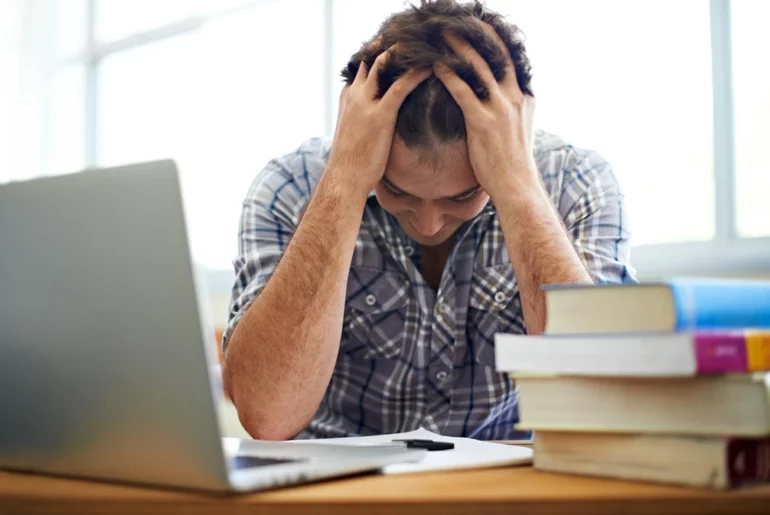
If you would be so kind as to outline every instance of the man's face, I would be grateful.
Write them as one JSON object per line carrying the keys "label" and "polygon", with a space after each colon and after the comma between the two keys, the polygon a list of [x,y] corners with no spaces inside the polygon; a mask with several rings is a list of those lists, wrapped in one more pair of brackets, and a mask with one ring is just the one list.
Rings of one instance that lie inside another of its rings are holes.
{"label": "man's face", "polygon": [[437,246],[447,241],[462,224],[479,214],[488,202],[489,196],[481,189],[470,164],[465,140],[439,145],[430,148],[410,149],[397,134],[393,142],[384,176],[375,188],[377,199],[384,209],[395,216],[408,236],[423,246]]}

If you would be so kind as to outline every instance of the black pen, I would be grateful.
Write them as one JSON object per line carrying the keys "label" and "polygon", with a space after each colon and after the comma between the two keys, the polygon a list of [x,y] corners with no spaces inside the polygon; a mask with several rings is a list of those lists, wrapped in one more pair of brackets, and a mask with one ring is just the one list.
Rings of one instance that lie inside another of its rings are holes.
{"label": "black pen", "polygon": [[450,442],[446,442],[420,439],[397,439],[392,441],[395,444],[400,444],[407,448],[425,449],[429,451],[435,451],[450,450],[454,449],[454,444]]}

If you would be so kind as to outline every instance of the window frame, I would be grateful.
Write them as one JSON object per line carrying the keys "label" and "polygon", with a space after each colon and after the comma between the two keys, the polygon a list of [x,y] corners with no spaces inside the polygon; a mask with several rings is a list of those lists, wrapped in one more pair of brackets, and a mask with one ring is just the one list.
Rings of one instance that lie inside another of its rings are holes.
{"label": "window frame", "polygon": [[[734,127],[731,0],[709,0],[710,15],[713,100],[713,148],[715,237],[708,241],[637,245],[632,247],[631,264],[639,273],[639,279],[650,280],[679,275],[696,275],[755,276],[770,273],[770,237],[748,238],[738,236],[736,209],[736,180]],[[96,42],[95,10],[97,0],[86,0],[87,10],[85,51],[70,61],[85,65],[85,167],[93,167],[98,163],[99,108],[98,72],[101,61],[109,55],[199,29],[209,20],[273,0],[252,0],[231,8],[200,16],[193,16],[159,27],[106,43]],[[327,137],[333,133],[334,82],[336,75],[332,69],[335,0],[318,0],[323,2],[324,88],[323,125]],[[208,270],[209,290],[216,294],[226,293],[232,287],[233,273],[229,270]],[[686,203],[686,192],[682,192],[683,208]]]}

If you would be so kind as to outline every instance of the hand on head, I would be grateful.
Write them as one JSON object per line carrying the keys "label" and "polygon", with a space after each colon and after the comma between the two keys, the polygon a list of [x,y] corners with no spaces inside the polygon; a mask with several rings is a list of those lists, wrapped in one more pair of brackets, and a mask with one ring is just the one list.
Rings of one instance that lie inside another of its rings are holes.
{"label": "hand on head", "polygon": [[[517,28],[502,21],[499,15],[466,10],[462,16],[448,17],[434,14],[433,23],[416,24],[403,13],[386,22],[378,36],[353,57],[343,73],[347,83],[341,95],[338,121],[332,153],[333,163],[343,164],[361,179],[363,189],[370,188],[380,180],[388,164],[388,153],[396,131],[410,149],[430,148],[438,144],[466,141],[474,172],[483,187],[491,193],[498,179],[510,177],[514,169],[522,177],[532,178],[532,130],[534,99],[529,88],[529,65]],[[432,2],[420,8],[427,9],[442,2]],[[425,81],[424,86],[410,96]]]}
{"label": "hand on head", "polygon": [[489,25],[479,22],[485,34],[496,42],[505,56],[504,74],[501,80],[497,81],[488,64],[469,43],[453,34],[445,34],[445,40],[454,53],[470,64],[478,75],[488,91],[488,98],[481,100],[466,82],[460,78],[456,72],[441,62],[434,64],[434,71],[462,110],[466,127],[466,136],[470,160],[479,183],[493,198],[499,181],[539,181],[533,155],[533,122],[535,103],[534,97],[523,94],[518,84],[514,65],[510,55],[499,37]]}
{"label": "hand on head", "polygon": [[382,97],[378,98],[378,72],[391,56],[394,49],[390,48],[377,57],[371,69],[367,70],[365,63],[360,63],[354,81],[343,88],[340,98],[337,123],[329,166],[347,170],[351,180],[357,181],[366,195],[382,177],[389,155],[399,108],[412,90],[433,73],[430,69],[410,70],[397,79]]}

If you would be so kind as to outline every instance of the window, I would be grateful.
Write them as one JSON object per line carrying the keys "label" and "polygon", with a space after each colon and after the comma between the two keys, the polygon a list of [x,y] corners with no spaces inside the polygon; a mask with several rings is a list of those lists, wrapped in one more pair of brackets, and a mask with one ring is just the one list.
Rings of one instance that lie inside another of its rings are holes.
{"label": "window", "polygon": [[[709,240],[714,237],[714,196],[712,138],[711,58],[708,3],[700,0],[681,1],[649,0],[642,2],[619,2],[612,0],[491,0],[487,4],[519,26],[525,34],[533,70],[533,90],[538,100],[535,118],[537,127],[563,136],[569,143],[598,151],[613,167],[625,193],[635,244]],[[682,208],[686,196],[687,208]]]}
{"label": "window", "polygon": [[0,181],[28,179],[36,176],[82,169],[85,163],[84,87],[85,69],[82,62],[72,62],[67,60],[84,49],[85,35],[83,28],[85,1],[68,0],[66,9],[60,4],[61,0],[7,0],[0,3],[0,151]]}
{"label": "window", "polygon": [[[323,17],[323,3],[312,0],[262,2],[203,22],[200,28],[106,55],[98,66],[97,164],[105,166],[169,157],[174,158],[180,167],[194,256],[201,266],[211,269],[226,269],[237,250],[237,226],[242,200],[257,172],[272,158],[290,152],[306,138],[324,135],[324,109],[323,26],[317,21]],[[144,18],[118,23],[111,29],[117,34],[127,34]],[[275,23],[292,17],[292,24]],[[184,12],[181,7],[167,14]]]}
{"label": "window", "polygon": [[195,14],[195,3],[188,0],[135,0],[128,2],[124,0],[96,0],[95,5],[95,38],[97,42],[108,42],[122,39],[135,34],[155,29],[184,20]]}
{"label": "window", "polygon": [[54,173],[68,172],[81,169],[85,166],[85,150],[86,133],[85,106],[86,102],[85,87],[86,73],[85,66],[79,63],[66,65],[57,69],[52,81],[51,98],[47,121],[44,134],[48,148],[48,153],[44,155],[48,161],[44,165]]}
{"label": "window", "polygon": [[[770,36],[766,28],[766,22],[770,17],[770,2],[759,0],[737,0],[732,3],[732,60],[734,72],[733,81],[735,116],[735,164],[737,227],[739,235],[745,237],[770,236],[770,153],[767,149],[768,136],[770,132],[770,69],[761,63],[763,57],[757,55],[758,49],[770,49]],[[760,50],[760,54],[764,55],[766,50]]]}
{"label": "window", "polygon": [[[305,138],[332,134],[342,82],[338,73],[362,42],[371,38],[386,17],[409,4],[403,0],[133,0],[5,0],[0,3],[0,65],[5,73],[0,85],[0,181],[159,158],[175,158],[180,168],[195,260],[206,269],[227,271],[215,289],[229,289],[241,201],[254,177],[268,160],[296,148]],[[680,273],[767,272],[770,249],[770,204],[764,199],[770,188],[770,156],[764,149],[764,138],[770,131],[770,72],[760,64],[770,41],[761,24],[770,14],[766,0],[655,0],[618,2],[614,0],[487,0],[487,6],[504,14],[525,33],[534,74],[533,86],[538,99],[536,125],[580,146],[597,150],[612,164],[626,193],[634,235],[634,264],[646,277]]]}

